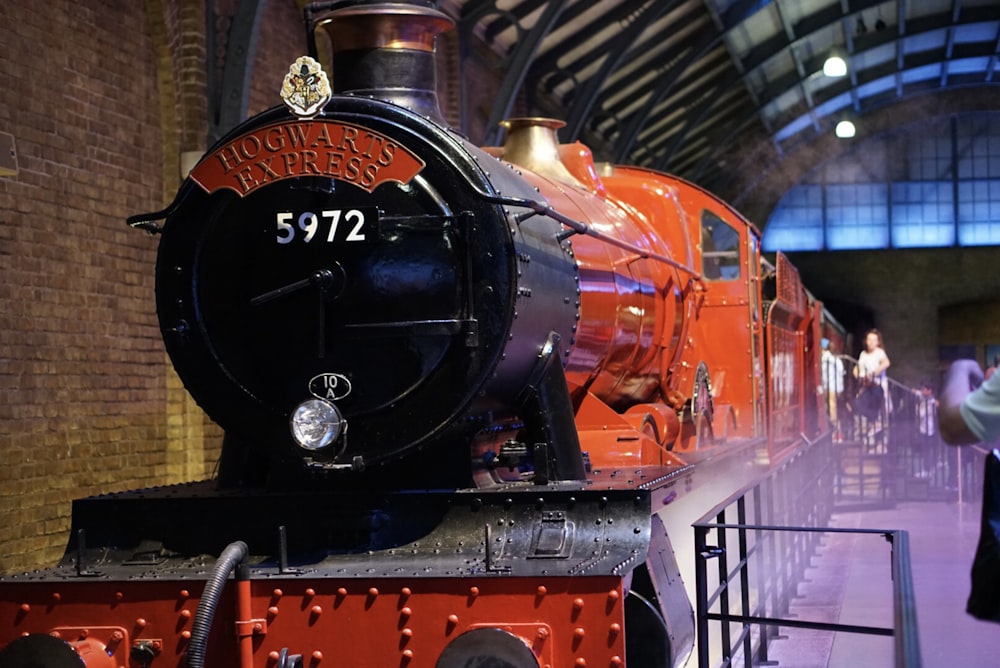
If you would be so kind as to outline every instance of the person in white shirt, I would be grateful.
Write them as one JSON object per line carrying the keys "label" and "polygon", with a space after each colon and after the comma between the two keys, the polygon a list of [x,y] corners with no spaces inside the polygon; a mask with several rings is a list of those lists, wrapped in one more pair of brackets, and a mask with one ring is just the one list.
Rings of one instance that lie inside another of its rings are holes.
{"label": "person in white shirt", "polygon": [[829,339],[822,337],[821,342],[822,351],[820,363],[821,367],[821,385],[820,390],[825,397],[829,417],[837,432],[839,432],[838,411],[844,389],[844,380],[845,372],[843,362],[835,352]]}
{"label": "person in white shirt", "polygon": [[865,436],[871,441],[879,432],[883,435],[892,406],[886,371],[890,365],[890,360],[884,349],[881,334],[877,329],[871,329],[865,335],[865,350],[860,353],[857,365],[853,368],[853,375],[861,381],[860,391],[852,403],[853,411],[864,419],[862,426]]}
{"label": "person in white shirt", "polygon": [[859,355],[858,363],[854,370],[854,376],[865,382],[869,382],[881,386],[885,389],[886,372],[891,363],[884,349],[881,333],[876,329],[871,329],[866,333],[865,340],[866,349]]}
{"label": "person in white shirt", "polygon": [[938,436],[938,402],[933,393],[933,385],[930,379],[923,379],[920,384],[920,389],[914,392],[916,399],[915,419],[917,424],[917,436],[914,446],[914,458],[915,474],[919,477],[926,477],[930,475],[930,464],[935,460],[933,448],[937,446]]}

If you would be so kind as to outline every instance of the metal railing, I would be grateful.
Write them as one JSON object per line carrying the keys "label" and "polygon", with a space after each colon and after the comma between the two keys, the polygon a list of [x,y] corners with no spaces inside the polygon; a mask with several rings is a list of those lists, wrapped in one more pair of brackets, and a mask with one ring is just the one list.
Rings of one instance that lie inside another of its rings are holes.
{"label": "metal railing", "polygon": [[883,409],[873,416],[862,415],[851,406],[860,389],[860,384],[853,376],[854,358],[841,354],[844,379],[837,387],[841,392],[829,392],[828,386],[821,388],[834,432],[834,441],[840,458],[836,486],[838,499],[852,501],[976,501],[981,487],[981,458],[974,457],[964,449],[949,446],[941,441],[938,428],[936,397],[889,378],[885,384],[886,398]]}
{"label": "metal railing", "polygon": [[[828,442],[814,444],[761,480],[734,494],[693,525],[695,531],[697,656],[699,668],[734,665],[741,658],[746,667],[769,661],[770,643],[781,626],[894,636],[896,667],[919,668],[920,660],[914,598],[910,568],[908,535],[903,531],[872,529],[839,529],[826,526],[833,511],[832,484],[836,463]],[[883,534],[892,546],[891,564],[894,618],[892,628],[805,621],[790,616],[790,606],[823,534],[833,533]],[[717,642],[713,643],[712,629],[717,629]],[[709,569],[709,561],[716,561],[716,569]]]}

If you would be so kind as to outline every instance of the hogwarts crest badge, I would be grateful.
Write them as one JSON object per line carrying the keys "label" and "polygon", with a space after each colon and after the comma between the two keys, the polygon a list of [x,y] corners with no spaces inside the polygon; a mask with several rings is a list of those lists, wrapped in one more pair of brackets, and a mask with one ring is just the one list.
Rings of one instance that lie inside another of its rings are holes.
{"label": "hogwarts crest badge", "polygon": [[330,99],[332,94],[328,78],[321,65],[311,57],[301,56],[293,63],[284,79],[281,91],[281,97],[288,108],[297,116],[307,119],[316,116]]}

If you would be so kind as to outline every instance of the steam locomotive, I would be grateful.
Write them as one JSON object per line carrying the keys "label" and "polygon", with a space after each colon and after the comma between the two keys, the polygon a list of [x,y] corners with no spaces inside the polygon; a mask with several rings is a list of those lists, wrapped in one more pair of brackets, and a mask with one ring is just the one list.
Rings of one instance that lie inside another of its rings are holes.
{"label": "steam locomotive", "polygon": [[693,614],[674,547],[681,527],[751,477],[830,431],[818,393],[818,340],[831,321],[786,258],[762,259],[759,232],[724,201],[679,178],[636,167],[597,165],[583,144],[559,144],[553,119],[526,118],[507,120],[504,146],[478,148],[447,126],[435,94],[435,37],[453,21],[425,3],[333,3],[314,15],[312,30],[325,30],[333,50],[332,81],[313,56],[290,65],[279,105],[237,126],[196,164],[167,211],[133,217],[129,224],[159,234],[155,300],[166,349],[188,391],[226,434],[215,480],[77,500],[66,556],[57,567],[0,579],[0,665],[18,668],[222,667],[261,668],[409,666],[532,668],[681,666],[694,646]]}

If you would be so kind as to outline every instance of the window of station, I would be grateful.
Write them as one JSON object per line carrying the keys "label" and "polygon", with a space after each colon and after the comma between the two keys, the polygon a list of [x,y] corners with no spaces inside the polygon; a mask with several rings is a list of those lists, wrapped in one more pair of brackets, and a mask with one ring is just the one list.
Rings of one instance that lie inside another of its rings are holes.
{"label": "window of station", "polygon": [[703,209],[701,227],[701,243],[703,259],[703,276],[709,280],[730,280],[740,278],[740,237],[738,231],[712,212]]}
{"label": "window of station", "polygon": [[1000,245],[1000,112],[985,112],[940,118],[909,126],[868,141],[817,168],[784,195],[764,228],[763,251],[795,251]]}

